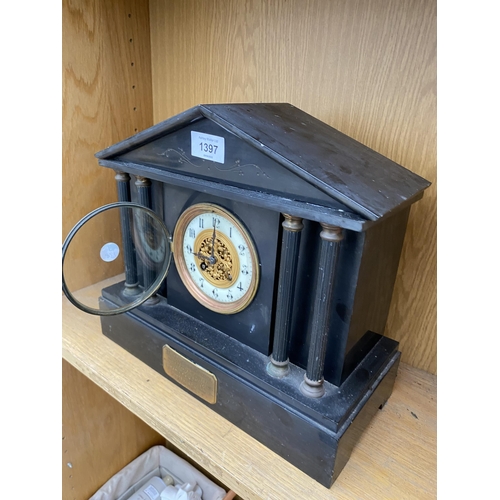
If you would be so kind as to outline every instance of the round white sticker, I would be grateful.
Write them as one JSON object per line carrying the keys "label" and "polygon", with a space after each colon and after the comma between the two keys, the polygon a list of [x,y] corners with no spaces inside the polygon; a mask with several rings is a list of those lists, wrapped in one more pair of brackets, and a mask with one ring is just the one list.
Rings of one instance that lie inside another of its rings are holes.
{"label": "round white sticker", "polygon": [[111,262],[115,260],[118,256],[120,251],[118,245],[115,243],[111,242],[104,244],[100,251],[100,256],[103,261],[107,262]]}

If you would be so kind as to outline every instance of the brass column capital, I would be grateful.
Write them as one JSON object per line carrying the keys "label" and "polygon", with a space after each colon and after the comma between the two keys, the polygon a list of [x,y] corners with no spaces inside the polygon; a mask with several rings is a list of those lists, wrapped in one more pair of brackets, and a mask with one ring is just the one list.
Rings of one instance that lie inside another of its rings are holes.
{"label": "brass column capital", "polygon": [[282,227],[287,230],[293,232],[297,232],[302,230],[303,228],[302,218],[297,217],[287,214],[283,213],[282,215],[283,215],[285,219],[282,224]]}
{"label": "brass column capital", "polygon": [[329,224],[321,223],[322,230],[320,234],[321,239],[332,242],[341,242],[344,238],[342,228]]}
{"label": "brass column capital", "polygon": [[137,176],[135,184],[137,185],[135,186],[146,187],[151,186],[151,180],[145,177],[139,176]]}
{"label": "brass column capital", "polygon": [[116,181],[125,182],[130,180],[130,175],[127,173],[119,171],[115,171],[115,179]]}

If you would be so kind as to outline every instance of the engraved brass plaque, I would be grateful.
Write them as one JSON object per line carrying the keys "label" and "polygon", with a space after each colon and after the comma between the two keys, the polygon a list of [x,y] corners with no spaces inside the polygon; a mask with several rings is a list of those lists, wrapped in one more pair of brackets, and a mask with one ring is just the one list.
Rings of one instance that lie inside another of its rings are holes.
{"label": "engraved brass plaque", "polygon": [[183,356],[168,345],[163,345],[163,367],[167,375],[175,380],[184,387],[210,404],[215,404],[217,396],[217,379],[215,375],[192,361]]}

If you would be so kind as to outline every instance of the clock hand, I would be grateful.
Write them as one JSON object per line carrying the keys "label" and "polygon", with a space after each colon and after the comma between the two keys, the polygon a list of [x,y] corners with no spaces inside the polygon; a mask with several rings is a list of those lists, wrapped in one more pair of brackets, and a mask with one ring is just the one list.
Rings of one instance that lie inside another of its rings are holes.
{"label": "clock hand", "polygon": [[190,252],[201,260],[205,260],[209,262],[210,262],[211,258],[199,252]]}
{"label": "clock hand", "polygon": [[213,262],[211,263],[214,263],[215,262],[214,257],[214,248],[215,244],[216,232],[215,221],[214,224],[212,238],[212,243],[211,254],[211,258]]}
{"label": "clock hand", "polygon": [[203,254],[200,252],[190,252],[194,255],[199,259],[208,262],[208,264],[213,265],[217,262],[217,258],[212,256],[207,256]]}

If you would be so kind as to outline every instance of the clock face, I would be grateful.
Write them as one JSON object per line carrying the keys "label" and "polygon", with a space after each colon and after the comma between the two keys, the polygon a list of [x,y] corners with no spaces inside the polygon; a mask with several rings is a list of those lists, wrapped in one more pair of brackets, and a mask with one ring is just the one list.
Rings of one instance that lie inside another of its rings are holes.
{"label": "clock face", "polygon": [[181,214],[177,222],[174,233],[174,257],[180,278],[188,290],[195,299],[210,310],[223,314],[233,314],[241,311],[249,305],[254,297],[259,283],[259,263],[257,253],[250,234],[236,217],[218,205],[206,203],[200,203],[190,207]]}

